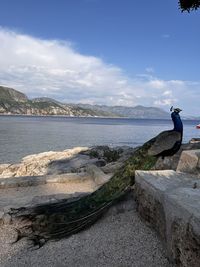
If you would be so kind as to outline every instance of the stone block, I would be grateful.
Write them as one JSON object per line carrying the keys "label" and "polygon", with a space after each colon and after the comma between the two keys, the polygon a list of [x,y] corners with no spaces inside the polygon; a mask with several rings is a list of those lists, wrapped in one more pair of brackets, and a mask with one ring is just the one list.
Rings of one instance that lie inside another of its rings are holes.
{"label": "stone block", "polygon": [[177,167],[177,171],[191,173],[196,174],[200,173],[200,149],[195,149],[197,150],[191,150],[183,151],[179,160],[179,162]]}
{"label": "stone block", "polygon": [[187,267],[200,267],[200,209],[199,205],[200,201],[200,189],[186,188],[178,188],[166,194],[165,205],[165,212],[167,220],[166,229],[166,236],[167,240],[166,244],[169,258],[178,266]]}
{"label": "stone block", "polygon": [[171,262],[177,266],[189,267],[192,266],[196,267],[200,265],[200,205],[199,207],[200,199],[200,180],[189,174],[180,173],[170,170],[166,170],[164,171],[136,171],[135,184],[135,196],[139,213],[160,235],[162,239],[165,243],[167,248],[168,257]]}

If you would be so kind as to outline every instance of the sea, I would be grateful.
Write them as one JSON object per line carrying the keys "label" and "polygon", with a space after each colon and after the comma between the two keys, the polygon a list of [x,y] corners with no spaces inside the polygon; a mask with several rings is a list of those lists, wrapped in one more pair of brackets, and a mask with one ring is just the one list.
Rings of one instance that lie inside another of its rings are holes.
{"label": "sea", "polygon": [[[7,115],[5,116],[0,116],[0,163],[17,163],[25,156],[31,154],[48,151],[59,151],[79,146],[89,147],[99,145],[107,145],[112,147],[119,146],[127,146],[136,147],[141,145],[148,140],[155,136],[162,131],[172,129],[173,125],[171,120],[158,120],[122,118],[99,118],[89,117],[85,118],[81,117],[30,116],[13,116]],[[199,124],[199,121],[189,120],[184,120],[183,123],[184,127],[183,142],[187,142],[192,138],[200,138],[200,130],[196,129],[196,125]]]}

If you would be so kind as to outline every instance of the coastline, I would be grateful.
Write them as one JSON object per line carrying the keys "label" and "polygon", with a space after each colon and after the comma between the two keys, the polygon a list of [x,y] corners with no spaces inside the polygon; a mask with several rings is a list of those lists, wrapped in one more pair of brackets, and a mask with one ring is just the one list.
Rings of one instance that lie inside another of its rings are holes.
{"label": "coastline", "polygon": [[[132,117],[112,116],[114,117],[104,116],[76,116],[70,115],[72,116],[64,115],[47,115],[29,114],[16,114],[0,113],[0,117],[36,117],[47,117],[70,118],[84,118],[109,119],[120,119],[140,120],[149,120],[166,121],[171,121],[171,120],[170,116],[167,120],[167,118],[146,118],[144,117],[140,118]],[[199,118],[184,118],[183,116],[182,120],[185,121],[193,121],[197,123],[199,123]],[[196,127],[196,124],[195,125]]]}

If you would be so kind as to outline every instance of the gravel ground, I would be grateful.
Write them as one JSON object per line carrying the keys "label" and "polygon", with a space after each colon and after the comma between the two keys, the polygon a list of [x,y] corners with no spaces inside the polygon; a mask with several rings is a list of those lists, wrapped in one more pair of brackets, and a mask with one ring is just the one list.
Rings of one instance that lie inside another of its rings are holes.
{"label": "gravel ground", "polygon": [[10,245],[14,237],[14,231],[9,227],[0,228],[0,267],[25,267],[23,266],[33,267],[102,267],[168,267],[172,266],[167,261],[163,247],[155,232],[142,221],[135,210],[135,203],[132,197],[128,195],[128,198],[119,203],[110,209],[105,216],[90,228],[78,234],[71,236],[70,238],[61,240],[57,242],[49,242],[41,248],[37,250],[31,249],[27,240],[21,240],[17,243]]}

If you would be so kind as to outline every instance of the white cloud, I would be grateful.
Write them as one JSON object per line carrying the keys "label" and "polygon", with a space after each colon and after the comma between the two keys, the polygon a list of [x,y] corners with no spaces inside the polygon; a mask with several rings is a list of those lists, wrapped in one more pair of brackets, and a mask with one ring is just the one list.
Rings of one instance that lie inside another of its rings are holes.
{"label": "white cloud", "polygon": [[149,82],[150,86],[157,89],[161,89],[165,88],[165,81],[163,81],[158,79],[154,79],[150,81]]}
{"label": "white cloud", "polygon": [[172,91],[171,90],[167,90],[163,92],[163,95],[166,96],[171,96],[172,98]]}
{"label": "white cloud", "polygon": [[156,105],[161,106],[170,106],[176,102],[176,101],[173,100],[175,99],[165,99],[161,100],[157,100],[153,103]]}
{"label": "white cloud", "polygon": [[164,107],[168,110],[170,105],[178,105],[189,112],[190,111],[197,113],[199,104],[197,100],[200,98],[199,88],[200,82],[193,82],[177,80],[163,80],[155,77],[153,68],[146,68],[147,74],[141,74],[134,77],[129,77],[125,75],[125,71],[116,66],[106,63],[100,58],[81,54],[75,50],[70,42],[55,40],[45,40],[22,34],[4,28],[0,28],[0,84],[14,88],[26,93],[29,97],[48,96],[61,101],[79,103],[77,102],[113,105],[124,105],[131,106],[139,104],[149,106],[154,105]]}

